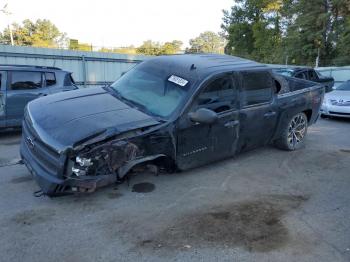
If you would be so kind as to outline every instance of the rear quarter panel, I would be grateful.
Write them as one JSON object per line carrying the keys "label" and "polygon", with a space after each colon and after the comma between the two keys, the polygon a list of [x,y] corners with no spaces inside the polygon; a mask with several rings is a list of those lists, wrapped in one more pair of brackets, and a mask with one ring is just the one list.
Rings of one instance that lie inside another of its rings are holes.
{"label": "rear quarter panel", "polygon": [[304,112],[308,115],[309,125],[315,123],[318,118],[320,108],[323,101],[324,93],[324,89],[321,85],[316,85],[311,87],[283,94],[277,96],[277,105],[279,114],[277,128],[274,137],[276,140],[281,134],[283,125],[285,121],[289,119],[293,116],[301,112]]}

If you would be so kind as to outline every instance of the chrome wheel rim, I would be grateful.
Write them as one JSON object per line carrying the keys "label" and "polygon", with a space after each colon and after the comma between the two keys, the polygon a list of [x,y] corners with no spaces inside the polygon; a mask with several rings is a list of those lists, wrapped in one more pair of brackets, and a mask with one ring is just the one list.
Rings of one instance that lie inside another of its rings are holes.
{"label": "chrome wheel rim", "polygon": [[305,136],[306,132],[307,125],[305,117],[301,114],[298,114],[291,120],[288,131],[288,144],[293,148],[295,148],[298,144],[302,142]]}

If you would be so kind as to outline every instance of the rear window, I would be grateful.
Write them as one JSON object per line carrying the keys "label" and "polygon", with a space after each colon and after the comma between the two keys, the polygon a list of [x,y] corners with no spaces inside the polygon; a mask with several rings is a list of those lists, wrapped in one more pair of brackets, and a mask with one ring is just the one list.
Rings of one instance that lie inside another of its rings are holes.
{"label": "rear window", "polygon": [[50,72],[46,72],[45,75],[45,82],[46,86],[51,86],[56,84],[56,80],[55,73]]}
{"label": "rear window", "polygon": [[15,71],[12,74],[10,86],[11,91],[12,90],[21,90],[36,89],[41,88],[42,84],[42,76],[41,72],[37,72]]}
{"label": "rear window", "polygon": [[242,78],[241,101],[241,107],[245,107],[254,105],[268,102],[271,101],[274,82],[270,73],[266,71],[249,71],[245,72],[241,72]]}

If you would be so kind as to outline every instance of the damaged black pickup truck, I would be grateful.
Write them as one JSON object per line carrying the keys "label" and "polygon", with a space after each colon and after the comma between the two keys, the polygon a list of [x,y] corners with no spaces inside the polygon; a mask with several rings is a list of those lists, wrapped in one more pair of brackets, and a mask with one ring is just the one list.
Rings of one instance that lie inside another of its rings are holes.
{"label": "damaged black pickup truck", "polygon": [[110,86],[66,92],[38,99],[28,104],[25,114],[20,152],[24,163],[33,175],[44,193],[48,195],[55,195],[74,192],[93,192],[99,187],[123,180],[133,170],[143,165],[156,165],[162,168],[178,170],[184,170],[229,157],[246,150],[272,143],[283,149],[294,150],[302,147],[308,126],[317,121],[324,94],[324,88],[312,82],[283,76],[275,76],[267,66],[249,60],[223,55],[180,55],[151,58],[139,64]]}

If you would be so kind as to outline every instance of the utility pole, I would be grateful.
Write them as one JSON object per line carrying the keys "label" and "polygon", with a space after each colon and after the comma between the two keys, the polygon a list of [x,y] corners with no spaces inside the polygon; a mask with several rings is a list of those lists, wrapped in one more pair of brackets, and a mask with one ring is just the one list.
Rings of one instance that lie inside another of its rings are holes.
{"label": "utility pole", "polygon": [[318,54],[316,60],[316,66],[314,67],[318,68],[319,67],[320,53],[320,48],[318,48]]}
{"label": "utility pole", "polygon": [[8,11],[8,4],[5,4],[3,8],[0,11],[1,12],[5,14],[8,18],[8,27],[10,34],[11,44],[13,47],[14,43],[13,36],[11,25],[11,22],[9,17],[12,13]]}

